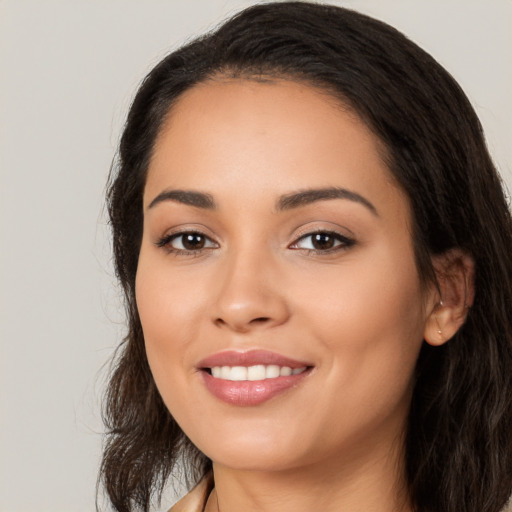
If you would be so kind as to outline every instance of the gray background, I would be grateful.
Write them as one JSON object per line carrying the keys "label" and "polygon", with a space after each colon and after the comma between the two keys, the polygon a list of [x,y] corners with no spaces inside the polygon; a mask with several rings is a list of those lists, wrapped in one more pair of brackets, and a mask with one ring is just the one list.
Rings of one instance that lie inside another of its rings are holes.
{"label": "gray background", "polygon": [[[102,369],[123,333],[123,313],[110,262],[110,244],[102,205],[105,180],[129,103],[140,79],[171,47],[213,26],[230,13],[254,2],[237,0],[145,0],[0,0],[0,465],[0,512],[49,511],[94,511],[94,491],[101,444],[100,402],[105,373]],[[503,175],[512,186],[512,0],[349,0],[334,2],[378,17],[402,30],[445,65],[465,89],[482,120],[492,152]]]}

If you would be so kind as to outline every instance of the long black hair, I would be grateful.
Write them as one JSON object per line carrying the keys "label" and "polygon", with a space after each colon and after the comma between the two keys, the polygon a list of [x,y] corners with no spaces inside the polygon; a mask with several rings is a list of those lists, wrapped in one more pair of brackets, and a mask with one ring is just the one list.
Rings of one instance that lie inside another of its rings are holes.
{"label": "long black hair", "polygon": [[386,164],[409,198],[412,208],[415,253],[420,277],[426,282],[436,279],[430,257],[458,247],[475,260],[475,299],[465,324],[448,344],[435,348],[424,343],[417,365],[405,447],[407,482],[410,496],[418,512],[498,512],[505,504],[512,489],[512,220],[499,178],[488,153],[479,121],[465,94],[451,76],[429,55],[390,26],[359,13],[333,6],[300,2],[281,2],[255,5],[235,15],[215,31],[197,39],[164,58],[145,78],[131,106],[111,175],[107,197],[117,274],[124,289],[129,331],[120,347],[107,392],[104,414],[107,432],[100,478],[111,502],[118,512],[148,511],[153,495],[159,496],[166,481],[181,460],[195,482],[211,467],[211,462],[192,445],[166,408],[156,388],[145,354],[143,335],[135,301],[135,279],[143,225],[142,198],[149,161],[161,124],[182,93],[196,84],[220,76],[248,78],[277,77],[309,84],[327,91],[355,110],[386,148]]}

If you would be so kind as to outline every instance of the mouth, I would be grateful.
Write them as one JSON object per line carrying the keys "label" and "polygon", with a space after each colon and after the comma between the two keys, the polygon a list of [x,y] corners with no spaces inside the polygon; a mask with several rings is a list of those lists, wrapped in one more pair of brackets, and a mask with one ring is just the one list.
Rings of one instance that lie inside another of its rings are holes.
{"label": "mouth", "polygon": [[293,375],[297,375],[305,372],[309,367],[305,366],[297,368],[292,368],[288,366],[270,365],[262,365],[244,366],[216,366],[203,369],[208,372],[213,378],[231,381],[258,381],[270,379],[275,379],[279,377],[287,377]]}
{"label": "mouth", "polygon": [[205,385],[208,391],[218,399],[231,405],[242,406],[252,406],[261,404],[286,391],[296,389],[301,381],[312,372],[313,366],[308,363],[291,359],[268,351],[255,350],[246,352],[227,351],[215,354],[202,361],[198,366]]}

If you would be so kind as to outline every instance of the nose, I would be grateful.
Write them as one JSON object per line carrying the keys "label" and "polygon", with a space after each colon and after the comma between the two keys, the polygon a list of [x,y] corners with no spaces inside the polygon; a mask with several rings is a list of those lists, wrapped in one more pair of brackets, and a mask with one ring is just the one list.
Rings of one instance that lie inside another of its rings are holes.
{"label": "nose", "polygon": [[280,273],[275,264],[270,258],[263,258],[253,253],[249,255],[239,255],[224,262],[224,267],[218,276],[219,290],[213,310],[213,321],[218,327],[226,328],[239,333],[243,333],[258,329],[274,327],[285,323],[289,317],[289,309],[284,288],[281,282]]}

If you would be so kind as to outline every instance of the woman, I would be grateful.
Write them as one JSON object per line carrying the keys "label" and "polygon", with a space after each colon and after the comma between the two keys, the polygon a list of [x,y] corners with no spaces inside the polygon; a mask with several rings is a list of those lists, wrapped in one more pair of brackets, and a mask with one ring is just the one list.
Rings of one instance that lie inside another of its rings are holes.
{"label": "woman", "polygon": [[101,475],[109,498],[117,511],[148,510],[154,492],[158,497],[171,473],[183,463],[190,482],[200,484],[174,510],[238,511],[349,510],[441,512],[450,511],[498,512],[504,507],[512,489],[511,402],[512,319],[510,313],[512,282],[512,225],[509,210],[474,111],[455,81],[426,53],[389,26],[355,12],[331,6],[286,2],[250,7],[214,31],[169,55],[148,74],[130,109],[108,195],[117,270],[126,295],[129,329],[109,385],[105,417],[109,429]]}

